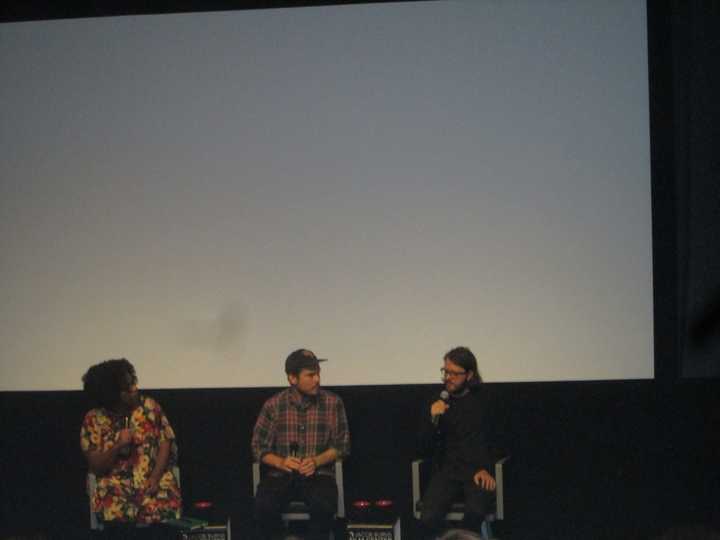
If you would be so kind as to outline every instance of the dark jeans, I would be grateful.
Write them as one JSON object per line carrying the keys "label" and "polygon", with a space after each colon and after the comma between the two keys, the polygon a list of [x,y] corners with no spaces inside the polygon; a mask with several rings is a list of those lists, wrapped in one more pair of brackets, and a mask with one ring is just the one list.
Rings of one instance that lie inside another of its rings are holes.
{"label": "dark jeans", "polygon": [[463,472],[442,468],[433,475],[422,499],[423,503],[421,521],[424,536],[428,538],[434,538],[442,527],[445,515],[456,500],[464,500],[465,508],[463,523],[463,527],[479,533],[486,515],[493,511],[494,500],[495,494],[482,489],[473,482],[473,473],[467,471]]}
{"label": "dark jeans", "polygon": [[295,474],[268,474],[261,479],[255,499],[255,515],[259,539],[269,539],[281,529],[280,515],[290,501],[301,501],[307,504],[311,518],[309,525],[310,538],[319,538],[326,539],[332,527],[337,507],[338,492],[335,480],[332,476],[317,474],[310,477],[305,477]]}

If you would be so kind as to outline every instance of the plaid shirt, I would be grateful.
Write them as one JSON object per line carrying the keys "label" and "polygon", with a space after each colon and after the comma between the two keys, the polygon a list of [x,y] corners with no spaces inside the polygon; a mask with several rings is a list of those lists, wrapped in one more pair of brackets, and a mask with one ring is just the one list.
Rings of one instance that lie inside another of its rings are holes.
{"label": "plaid shirt", "polygon": [[[297,444],[297,456],[301,458],[314,456],[334,447],[340,460],[350,453],[350,439],[347,419],[343,403],[338,395],[319,388],[317,396],[304,396],[292,386],[267,400],[261,410],[254,428],[251,446],[254,459],[260,462],[264,454],[271,453],[284,457],[290,455],[292,442]],[[333,474],[333,464],[325,464],[317,472]]]}

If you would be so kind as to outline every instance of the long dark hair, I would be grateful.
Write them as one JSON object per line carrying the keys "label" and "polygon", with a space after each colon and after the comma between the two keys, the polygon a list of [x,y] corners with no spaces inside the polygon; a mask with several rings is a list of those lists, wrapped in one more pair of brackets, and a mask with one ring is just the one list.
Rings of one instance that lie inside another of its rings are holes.
{"label": "long dark hair", "polygon": [[93,407],[99,407],[109,409],[116,407],[120,401],[120,393],[127,390],[128,374],[133,385],[138,381],[134,367],[126,358],[106,360],[89,368],[82,378],[83,388]]}
{"label": "long dark hair", "polygon": [[475,376],[467,381],[467,386],[473,390],[483,382],[477,366],[477,361],[474,355],[468,347],[460,346],[452,349],[445,354],[444,359],[448,360],[468,371],[472,371]]}

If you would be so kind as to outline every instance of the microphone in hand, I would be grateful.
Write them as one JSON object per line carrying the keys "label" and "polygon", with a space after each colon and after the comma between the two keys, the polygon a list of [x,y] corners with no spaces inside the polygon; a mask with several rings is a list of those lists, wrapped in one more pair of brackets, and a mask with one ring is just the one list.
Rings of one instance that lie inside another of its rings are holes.
{"label": "microphone in hand", "polygon": [[293,465],[289,465],[291,475],[296,475],[297,473],[298,460],[299,446],[296,441],[292,441],[289,445],[289,454],[288,458],[295,462],[293,467]]}
{"label": "microphone in hand", "polygon": [[[130,457],[132,450],[131,445],[133,443],[129,442],[119,450],[118,455],[120,459],[126,460]],[[121,432],[121,439],[123,435],[129,432],[131,437],[132,433],[128,431],[130,430],[129,421],[129,417],[125,415],[124,420],[124,426]]]}
{"label": "microphone in hand", "polygon": [[[449,393],[445,390],[443,390],[440,394],[438,399],[446,404],[449,398]],[[436,414],[432,416],[432,420],[433,426],[437,427],[439,424],[442,413],[440,414]],[[445,410],[447,407],[446,405]]]}

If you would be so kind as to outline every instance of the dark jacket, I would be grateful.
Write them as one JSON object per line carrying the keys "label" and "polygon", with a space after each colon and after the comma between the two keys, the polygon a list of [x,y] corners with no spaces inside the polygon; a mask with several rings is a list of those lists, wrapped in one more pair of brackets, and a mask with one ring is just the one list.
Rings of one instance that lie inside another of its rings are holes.
{"label": "dark jacket", "polygon": [[437,427],[433,425],[430,414],[430,405],[438,399],[439,391],[422,408],[418,445],[419,454],[423,457],[431,457],[434,471],[440,468],[450,468],[460,473],[473,473],[482,468],[493,474],[493,456],[491,450],[492,438],[492,417],[485,394],[480,386],[459,397],[450,396],[448,400],[449,408],[440,418]]}

